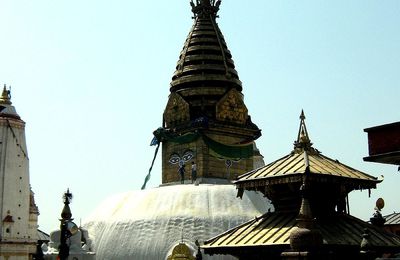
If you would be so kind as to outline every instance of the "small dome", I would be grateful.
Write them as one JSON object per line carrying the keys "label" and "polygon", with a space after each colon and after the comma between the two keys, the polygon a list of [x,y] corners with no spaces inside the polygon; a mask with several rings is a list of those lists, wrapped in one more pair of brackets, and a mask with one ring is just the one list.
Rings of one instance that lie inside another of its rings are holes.
{"label": "small dome", "polygon": [[[195,253],[196,248],[195,241],[199,240],[201,242],[266,212],[272,206],[260,193],[252,192],[245,192],[243,199],[236,198],[237,191],[234,185],[216,185],[204,184],[202,185],[176,185],[166,186],[140,191],[132,191],[112,196],[102,203],[85,222],[85,226],[88,230],[94,245],[94,249],[98,259],[167,259],[177,245],[183,241]],[[210,256],[204,255],[202,259],[234,259],[229,256]]]}

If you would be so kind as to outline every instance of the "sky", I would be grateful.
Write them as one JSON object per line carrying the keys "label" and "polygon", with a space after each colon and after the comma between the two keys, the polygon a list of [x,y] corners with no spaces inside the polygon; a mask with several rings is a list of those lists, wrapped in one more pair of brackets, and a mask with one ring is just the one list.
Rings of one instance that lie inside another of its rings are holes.
{"label": "sky", "polygon": [[[76,224],[83,222],[100,203],[113,194],[140,189],[153,157],[154,147],[149,146],[153,131],[161,126],[163,113],[169,93],[169,84],[185,40],[193,23],[189,1],[70,0],[66,1],[38,0],[2,0],[0,10],[0,83],[11,87],[13,104],[26,124],[26,133],[30,165],[30,181],[40,213],[39,228],[47,232],[57,229],[62,208],[62,194],[69,188],[74,196],[71,207]],[[362,158],[368,156],[367,134],[362,129],[374,126],[399,121],[400,73],[400,0],[375,1],[370,0],[334,1],[255,0],[251,1],[222,0],[218,22],[232,55],[243,86],[244,99],[252,119],[262,130],[262,135],[256,142],[266,162],[271,162],[290,152],[297,134],[301,109],[305,111],[307,128],[314,146],[325,155],[367,173],[384,179],[368,198],[368,191],[353,191],[350,197],[351,214],[366,220],[373,215],[376,198],[385,198],[384,215],[400,211],[399,192],[400,175],[396,166],[364,162]],[[148,187],[157,187],[161,182],[161,156],[156,161]]]}

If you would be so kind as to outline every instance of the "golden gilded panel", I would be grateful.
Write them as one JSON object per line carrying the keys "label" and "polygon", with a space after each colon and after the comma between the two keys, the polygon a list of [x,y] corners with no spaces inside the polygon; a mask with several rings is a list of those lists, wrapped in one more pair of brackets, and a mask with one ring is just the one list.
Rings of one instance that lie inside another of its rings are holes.
{"label": "golden gilded panel", "polygon": [[172,93],[169,98],[166,108],[164,112],[164,119],[167,126],[167,127],[188,121],[190,120],[190,116],[189,105],[180,95],[176,93]]}
{"label": "golden gilded panel", "polygon": [[216,109],[216,117],[218,121],[233,122],[239,124],[245,124],[248,118],[248,112],[247,108],[244,104],[242,94],[235,89],[232,89],[226,93],[221,99],[218,103]]}

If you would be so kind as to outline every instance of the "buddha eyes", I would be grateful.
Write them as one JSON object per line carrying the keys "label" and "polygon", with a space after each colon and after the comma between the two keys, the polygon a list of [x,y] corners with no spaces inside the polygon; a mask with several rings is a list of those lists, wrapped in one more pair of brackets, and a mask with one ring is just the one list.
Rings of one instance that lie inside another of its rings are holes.
{"label": "buddha eyes", "polygon": [[180,156],[177,154],[173,154],[169,160],[169,161],[171,164],[175,164],[179,163],[180,159]]}
{"label": "buddha eyes", "polygon": [[172,154],[169,160],[169,163],[174,164],[178,164],[178,163],[182,164],[186,162],[191,160],[194,156],[194,154],[193,152],[189,150],[184,153],[182,157],[180,157],[180,155],[176,153]]}
{"label": "buddha eyes", "polygon": [[187,151],[187,153],[186,151],[182,157],[182,159],[185,163],[186,162],[193,158],[193,153],[191,151]]}

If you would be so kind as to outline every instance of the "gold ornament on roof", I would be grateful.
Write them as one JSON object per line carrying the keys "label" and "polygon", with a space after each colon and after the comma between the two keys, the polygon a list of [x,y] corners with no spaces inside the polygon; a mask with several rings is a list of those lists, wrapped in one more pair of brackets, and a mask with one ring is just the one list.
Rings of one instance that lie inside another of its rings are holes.
{"label": "gold ornament on roof", "polygon": [[300,123],[298,135],[297,139],[294,143],[294,151],[298,153],[301,153],[305,151],[309,153],[309,154],[318,153],[312,146],[313,145],[311,141],[310,140],[307,130],[305,122],[305,117],[306,119],[303,109],[300,116]]}
{"label": "gold ornament on roof", "polygon": [[3,89],[0,99],[0,104],[5,104],[9,105],[13,104],[11,102],[11,93],[10,89],[8,90],[7,91],[6,86],[5,83]]}

